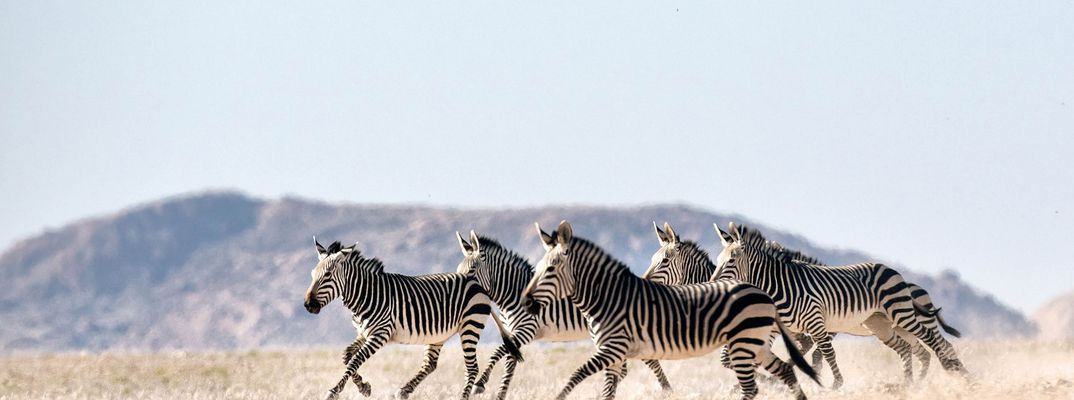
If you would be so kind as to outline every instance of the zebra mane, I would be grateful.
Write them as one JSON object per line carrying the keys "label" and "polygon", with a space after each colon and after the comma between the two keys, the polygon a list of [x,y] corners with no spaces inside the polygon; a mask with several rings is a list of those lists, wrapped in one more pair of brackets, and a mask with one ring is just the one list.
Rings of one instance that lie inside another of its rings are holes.
{"label": "zebra mane", "polygon": [[625,271],[629,274],[633,274],[627,265],[613,256],[613,255],[601,247],[592,242],[587,239],[577,236],[573,236],[570,247],[571,251],[577,254],[595,253],[603,258],[608,260],[609,262],[600,264],[606,264],[611,266],[613,270],[621,271]]}
{"label": "zebra mane", "polygon": [[697,242],[690,240],[683,240],[678,243],[686,248],[691,248],[702,255],[708,259],[709,255],[707,251],[702,248]]}
{"label": "zebra mane", "polygon": [[782,253],[793,261],[806,264],[824,266],[825,264],[820,260],[796,250],[787,248],[775,241],[769,241],[765,244],[773,250]]}
{"label": "zebra mane", "polygon": [[507,258],[509,265],[522,265],[527,267],[531,271],[533,271],[533,264],[523,257],[512,250],[504,246],[495,239],[482,235],[478,235],[480,246],[483,252],[491,249],[495,252],[502,254]]}
{"label": "zebra mane", "polygon": [[[358,267],[370,272],[377,274],[382,274],[384,271],[384,266],[382,261],[376,258],[365,258],[356,247],[349,253],[344,255],[347,261],[353,262]],[[326,251],[329,255],[342,252],[343,247],[340,241],[335,241],[329,245]]]}
{"label": "zebra mane", "polygon": [[778,247],[770,245],[770,241],[765,238],[759,231],[747,227],[743,225],[737,225],[738,237],[735,239],[740,242],[743,247],[747,247],[761,252],[766,255],[778,260],[782,263],[790,263],[795,261],[792,254],[785,250],[780,244]]}

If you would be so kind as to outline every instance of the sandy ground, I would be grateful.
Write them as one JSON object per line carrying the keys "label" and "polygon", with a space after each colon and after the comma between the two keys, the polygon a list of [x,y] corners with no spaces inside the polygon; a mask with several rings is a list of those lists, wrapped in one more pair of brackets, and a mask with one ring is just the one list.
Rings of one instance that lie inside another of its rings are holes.
{"label": "sandy ground", "polygon": [[[343,371],[337,349],[201,353],[197,352],[9,355],[0,358],[0,399],[42,399],[136,398],[157,399],[321,399]],[[813,399],[862,399],[881,398],[904,399],[1074,399],[1074,341],[1056,342],[1013,341],[956,341],[956,345],[972,376],[972,382],[942,372],[935,361],[927,378],[907,387],[902,385],[897,357],[877,343],[861,340],[837,341],[837,353],[847,384],[837,392],[806,381],[802,386]],[[651,372],[640,362],[631,362],[629,375],[619,388],[619,399],[723,399],[738,398],[731,373],[719,366],[717,354],[695,359],[663,362],[675,391],[670,395],[662,395]],[[587,344],[525,348],[526,363],[520,364],[509,399],[551,399],[570,375],[593,351]],[[421,350],[420,346],[391,346],[376,355],[360,371],[373,387],[373,398],[389,398],[420,366]],[[414,392],[413,399],[459,398],[465,374],[460,351],[453,345],[444,349],[439,368]],[[590,399],[598,396],[603,377],[592,377],[575,389],[570,399]],[[774,384],[762,384],[759,399],[792,399],[789,392]],[[363,398],[353,386],[348,386],[341,399]],[[485,360],[492,347],[481,347],[481,360]],[[822,382],[830,384],[830,372],[822,371]],[[494,374],[490,390],[498,386],[499,371]],[[475,398],[494,398],[489,393]]]}

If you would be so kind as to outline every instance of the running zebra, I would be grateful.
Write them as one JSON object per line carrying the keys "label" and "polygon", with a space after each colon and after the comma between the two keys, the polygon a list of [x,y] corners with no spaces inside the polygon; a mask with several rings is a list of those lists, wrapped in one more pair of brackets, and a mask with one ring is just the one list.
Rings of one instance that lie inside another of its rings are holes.
{"label": "running zebra", "polygon": [[841,386],[843,379],[836,362],[830,332],[848,332],[862,325],[899,353],[906,367],[910,361],[910,344],[894,333],[893,324],[909,332],[933,351],[946,370],[966,373],[953,348],[936,330],[927,326],[927,318],[932,314],[912,302],[910,291],[902,277],[897,271],[878,263],[866,263],[843,266],[818,266],[796,261],[793,254],[773,246],[757,231],[731,223],[729,234],[716,227],[724,247],[717,259],[717,270],[712,278],[742,280],[756,285],[771,295],[784,321],[792,331],[809,334],[831,368],[834,378],[833,388]]}
{"label": "running zebra", "polygon": [[[946,322],[939,313],[941,309],[936,307],[925,289],[911,282],[905,282],[910,292],[915,309],[921,313],[919,320],[923,315],[922,323],[928,329],[937,331],[937,324],[945,332],[955,337],[961,337],[961,333]],[[898,326],[893,326],[895,334],[910,345],[911,351],[918,359],[921,364],[920,378],[924,378],[927,374],[931,359],[931,354],[926,347],[909,332]],[[778,251],[786,252],[796,262],[819,266],[828,266],[812,257],[795,250],[787,249],[777,242],[768,240],[768,245]],[[808,334],[799,333],[795,335],[802,349],[803,354],[808,353],[815,343]],[[859,336],[871,336],[872,332],[862,325],[844,333]],[[820,370],[823,357],[820,351],[812,351],[812,364],[815,369]],[[912,376],[911,359],[903,358],[905,376]],[[716,225],[717,233],[722,233]],[[833,331],[832,335],[833,339],[835,335]]]}
{"label": "running zebra", "polygon": [[[351,378],[364,396],[370,395],[370,387],[357,373],[357,369],[383,345],[390,342],[426,345],[423,365],[415,377],[400,389],[398,397],[406,399],[427,375],[436,369],[440,351],[445,341],[459,332],[468,378],[461,398],[468,398],[478,372],[476,348],[484,323],[492,311],[490,298],[476,281],[464,275],[454,273],[413,276],[385,273],[380,259],[363,257],[354,246],[342,247],[338,241],[333,243],[325,250],[314,238],[319,261],[311,272],[312,282],[305,295],[304,306],[310,313],[317,314],[326,304],[341,296],[344,305],[353,313],[352,321],[358,332],[357,338],[344,352],[345,375],[328,393],[326,399],[336,399]],[[499,319],[493,314],[494,319],[504,339],[505,350],[518,360],[523,358],[509,333],[505,332]]]}
{"label": "running zebra", "polygon": [[[598,351],[574,373],[556,399],[564,399],[577,384],[598,371],[605,370],[605,381],[602,398],[613,398],[618,384],[620,367],[628,358],[649,359],[678,359],[701,356],[728,345],[731,362],[746,400],[756,396],[755,370],[758,364],[783,381],[799,399],[805,399],[792,367],[773,355],[770,347],[777,333],[789,342],[789,331],[779,320],[773,300],[760,289],[742,282],[724,281],[683,286],[667,286],[642,279],[634,274],[622,263],[591,242],[574,236],[570,224],[564,220],[552,235],[536,227],[547,252],[537,266],[536,273],[523,292],[523,308],[534,314],[564,298],[569,299],[582,312],[589,324]],[[787,347],[794,363],[815,381],[816,374],[793,345]]]}
{"label": "running zebra", "polygon": [[[707,281],[715,274],[716,266],[707,254],[695,241],[681,240],[670,225],[665,222],[663,230],[654,222],[654,229],[661,247],[654,253],[651,264],[644,274],[643,278],[670,285],[694,284]],[[920,286],[907,282],[913,301],[919,308],[930,312],[923,324],[934,330],[938,321],[945,331],[957,338],[961,335],[958,331],[948,325],[939,315],[939,309],[934,306],[927,292]],[[922,365],[921,377],[925,376],[930,363],[931,354],[914,336],[897,325],[894,329],[901,339],[909,343],[913,354],[917,356]],[[825,266],[820,261],[794,250],[786,249],[774,241],[768,241],[767,245],[791,255],[792,260],[818,266]],[[802,348],[802,353],[807,354],[813,346],[813,340],[806,333],[796,333],[796,340]],[[853,335],[864,336],[873,336],[872,332],[860,326],[845,332]],[[823,360],[821,352],[814,350],[812,366],[815,370],[821,369]],[[909,370],[904,370],[906,374],[913,373]]]}
{"label": "running zebra", "polygon": [[[559,300],[542,309],[536,316],[525,311],[522,306],[522,292],[534,274],[532,265],[525,259],[489,237],[479,236],[471,230],[469,243],[457,232],[457,238],[464,257],[458,266],[457,272],[473,277],[488,293],[503,314],[507,328],[512,334],[515,344],[520,347],[534,341],[545,341],[556,342],[586,340],[590,338],[590,332],[584,316],[569,300]],[[505,342],[494,351],[487,366],[474,385],[474,394],[483,392],[492,370],[500,359],[508,353]],[[517,363],[511,357],[507,357],[497,399],[505,399]],[[654,360],[645,360],[646,364],[652,369],[664,391],[670,391],[671,387],[659,363]],[[625,370],[620,373],[625,376]]]}

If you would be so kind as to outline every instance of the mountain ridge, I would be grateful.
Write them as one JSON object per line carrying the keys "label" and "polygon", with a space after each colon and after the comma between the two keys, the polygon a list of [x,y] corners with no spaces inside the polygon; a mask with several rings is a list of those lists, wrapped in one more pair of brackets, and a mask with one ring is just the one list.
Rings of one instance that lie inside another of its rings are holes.
{"label": "mountain ridge", "polygon": [[[337,301],[319,318],[304,313],[300,300],[308,284],[308,274],[316,260],[312,247],[312,234],[324,241],[358,242],[363,251],[384,260],[389,271],[412,274],[453,271],[461,257],[453,233],[472,229],[493,237],[532,261],[542,254],[532,226],[535,220],[552,227],[561,219],[571,219],[577,233],[605,247],[639,274],[657,247],[650,221],[670,221],[682,237],[697,240],[713,255],[718,250],[711,223],[726,224],[730,219],[759,228],[770,238],[834,265],[871,260],[861,251],[815,246],[806,237],[771,228],[738,214],[715,213],[690,204],[663,204],[611,207],[583,205],[507,208],[453,208],[423,205],[346,203],[338,204],[289,196],[269,201],[236,192],[216,190],[168,197],[77,222],[19,241],[0,254],[0,272],[10,278],[0,282],[0,316],[11,328],[0,332],[0,350],[58,350],[247,348],[261,346],[300,346],[347,341],[354,332]],[[962,282],[953,271],[930,277],[899,266],[908,279],[928,289],[949,320],[971,336],[1032,335],[1035,325],[1010,307]]]}

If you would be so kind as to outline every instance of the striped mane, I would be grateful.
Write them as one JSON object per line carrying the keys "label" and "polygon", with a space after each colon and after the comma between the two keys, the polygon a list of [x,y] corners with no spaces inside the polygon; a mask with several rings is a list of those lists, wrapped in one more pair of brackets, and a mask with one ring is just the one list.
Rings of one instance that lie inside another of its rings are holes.
{"label": "striped mane", "polygon": [[779,261],[784,265],[794,263],[795,259],[793,255],[780,245],[773,246],[769,243],[775,243],[768,240],[757,230],[752,229],[742,225],[737,226],[738,235],[737,240],[741,243],[743,247],[752,249]]}
{"label": "striped mane", "polygon": [[597,264],[603,265],[614,272],[625,272],[632,275],[633,274],[627,265],[610,254],[601,247],[586,239],[578,236],[574,236],[571,242],[570,249],[573,254],[579,254],[594,255],[599,262]]}
{"label": "striped mane", "polygon": [[509,265],[521,265],[526,266],[529,271],[533,273],[534,265],[520,255],[499,243],[496,239],[478,234],[478,239],[480,243],[481,251],[500,256],[506,259]]}
{"label": "striped mane", "polygon": [[805,254],[799,251],[790,249],[785,247],[779,243],[774,241],[768,241],[766,245],[776,251],[782,253],[794,262],[820,266],[824,266],[827,265],[820,260]]}
{"label": "striped mane", "polygon": [[711,260],[707,251],[702,248],[697,242],[690,240],[684,240],[680,241],[680,245],[686,248],[692,249],[697,253],[701,255],[706,259]]}

